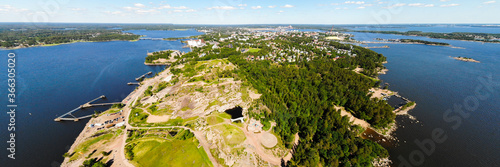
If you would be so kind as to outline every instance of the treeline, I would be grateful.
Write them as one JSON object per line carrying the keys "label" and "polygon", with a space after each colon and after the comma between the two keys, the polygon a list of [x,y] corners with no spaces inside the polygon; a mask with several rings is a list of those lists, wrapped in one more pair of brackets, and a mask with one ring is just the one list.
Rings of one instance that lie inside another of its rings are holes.
{"label": "treeline", "polygon": [[340,112],[335,110],[333,106],[344,106],[357,117],[366,120],[375,127],[383,127],[394,121],[395,116],[391,107],[384,101],[374,100],[367,96],[369,88],[378,85],[375,81],[344,68],[340,68],[335,61],[328,59],[320,59],[295,65],[274,66],[267,61],[259,61],[251,62],[232,55],[229,59],[239,66],[237,73],[245,76],[248,82],[262,94],[261,100],[272,112],[266,113],[266,117],[276,121],[277,125],[274,129],[288,148],[291,148],[296,132],[301,137],[300,143],[295,149],[290,165],[313,166],[318,166],[318,164],[336,166],[347,166],[352,165],[369,166],[374,158],[388,156],[387,151],[377,144],[357,137],[355,133],[350,130],[352,128],[347,117],[341,117]]}
{"label": "treeline", "polygon": [[461,32],[445,33],[424,32],[418,31],[409,31],[405,32],[395,31],[354,31],[357,32],[371,33],[392,34],[400,35],[413,36],[423,36],[433,38],[441,39],[462,40],[474,41],[485,42],[500,42],[499,37],[500,39],[500,34],[478,33]]}
{"label": "treeline", "polygon": [[440,45],[447,46],[451,44],[439,42],[434,42],[422,40],[410,39],[400,39],[401,42],[406,43],[416,43],[428,45]]}
{"label": "treeline", "polygon": [[30,30],[8,31],[4,31],[0,32],[0,47],[5,47],[5,48],[21,46],[29,47],[30,46],[45,44],[53,44],[68,43],[74,41],[101,41],[124,40],[136,40],[141,36],[127,33],[124,33],[119,30],[55,30],[41,29],[39,30]]}

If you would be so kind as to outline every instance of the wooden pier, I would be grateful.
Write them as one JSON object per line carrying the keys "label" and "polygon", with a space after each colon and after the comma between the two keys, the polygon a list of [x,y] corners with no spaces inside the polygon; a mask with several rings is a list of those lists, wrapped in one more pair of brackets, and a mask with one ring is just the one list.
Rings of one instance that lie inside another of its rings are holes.
{"label": "wooden pier", "polygon": [[[121,102],[103,103],[95,104],[91,104],[91,103],[100,99],[104,99],[107,98],[103,95],[90,101],[60,116],[54,119],[54,121],[79,121],[79,120],[87,118],[92,117],[92,114],[90,115],[78,117],[74,116],[73,113],[74,112],[80,109],[88,108],[90,107],[103,106],[117,104],[121,104]],[[68,115],[72,117],[73,118],[67,117],[65,116],[69,116]]]}
{"label": "wooden pier", "polygon": [[139,81],[144,78],[145,78],[146,75],[148,75],[152,74],[151,70],[150,72],[146,73],[139,77],[134,80]]}

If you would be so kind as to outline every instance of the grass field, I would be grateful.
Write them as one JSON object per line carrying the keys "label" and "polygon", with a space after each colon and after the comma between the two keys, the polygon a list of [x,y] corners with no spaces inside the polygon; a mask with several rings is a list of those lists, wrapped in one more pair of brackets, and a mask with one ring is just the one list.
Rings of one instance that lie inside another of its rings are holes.
{"label": "grass field", "polygon": [[207,116],[207,121],[209,125],[214,125],[224,122],[224,119],[220,117],[216,116],[209,116],[208,118]]}
{"label": "grass field", "polygon": [[139,139],[133,142],[139,143],[133,149],[134,154],[134,158],[132,161],[136,166],[153,167],[162,167],[166,166],[179,167],[189,166],[206,167],[213,166],[203,148],[204,147],[197,148],[199,142],[194,138],[183,140],[177,140],[179,139],[169,140],[161,139],[154,137],[148,137],[146,138]]}
{"label": "grass field", "polygon": [[250,53],[253,53],[258,52],[262,49],[256,48],[251,48],[247,51]]}
{"label": "grass field", "polygon": [[240,129],[235,126],[227,124],[223,124],[223,125],[214,126],[213,128],[214,128],[222,132],[223,133],[221,133],[224,138],[224,140],[227,145],[234,146],[239,144],[243,142],[246,138],[246,137],[241,129]]}

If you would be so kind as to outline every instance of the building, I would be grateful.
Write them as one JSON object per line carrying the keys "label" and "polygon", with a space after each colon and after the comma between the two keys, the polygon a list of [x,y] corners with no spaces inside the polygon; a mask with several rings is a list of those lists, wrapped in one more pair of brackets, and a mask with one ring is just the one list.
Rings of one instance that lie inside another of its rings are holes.
{"label": "building", "polygon": [[187,43],[189,47],[201,47],[206,45],[204,40],[202,39],[198,39],[194,40],[188,40]]}

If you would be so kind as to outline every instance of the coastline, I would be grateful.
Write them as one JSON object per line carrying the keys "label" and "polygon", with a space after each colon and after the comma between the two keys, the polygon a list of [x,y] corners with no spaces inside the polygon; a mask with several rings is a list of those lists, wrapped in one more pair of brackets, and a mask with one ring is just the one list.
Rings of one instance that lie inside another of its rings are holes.
{"label": "coastline", "polygon": [[41,47],[46,47],[62,45],[69,44],[78,43],[95,42],[105,42],[120,41],[124,41],[135,42],[140,40],[138,39],[134,40],[118,40],[100,41],[88,41],[78,40],[65,43],[49,44],[36,45],[26,46],[28,47],[24,46],[8,47],[0,47],[1,50],[13,50],[26,48]]}

